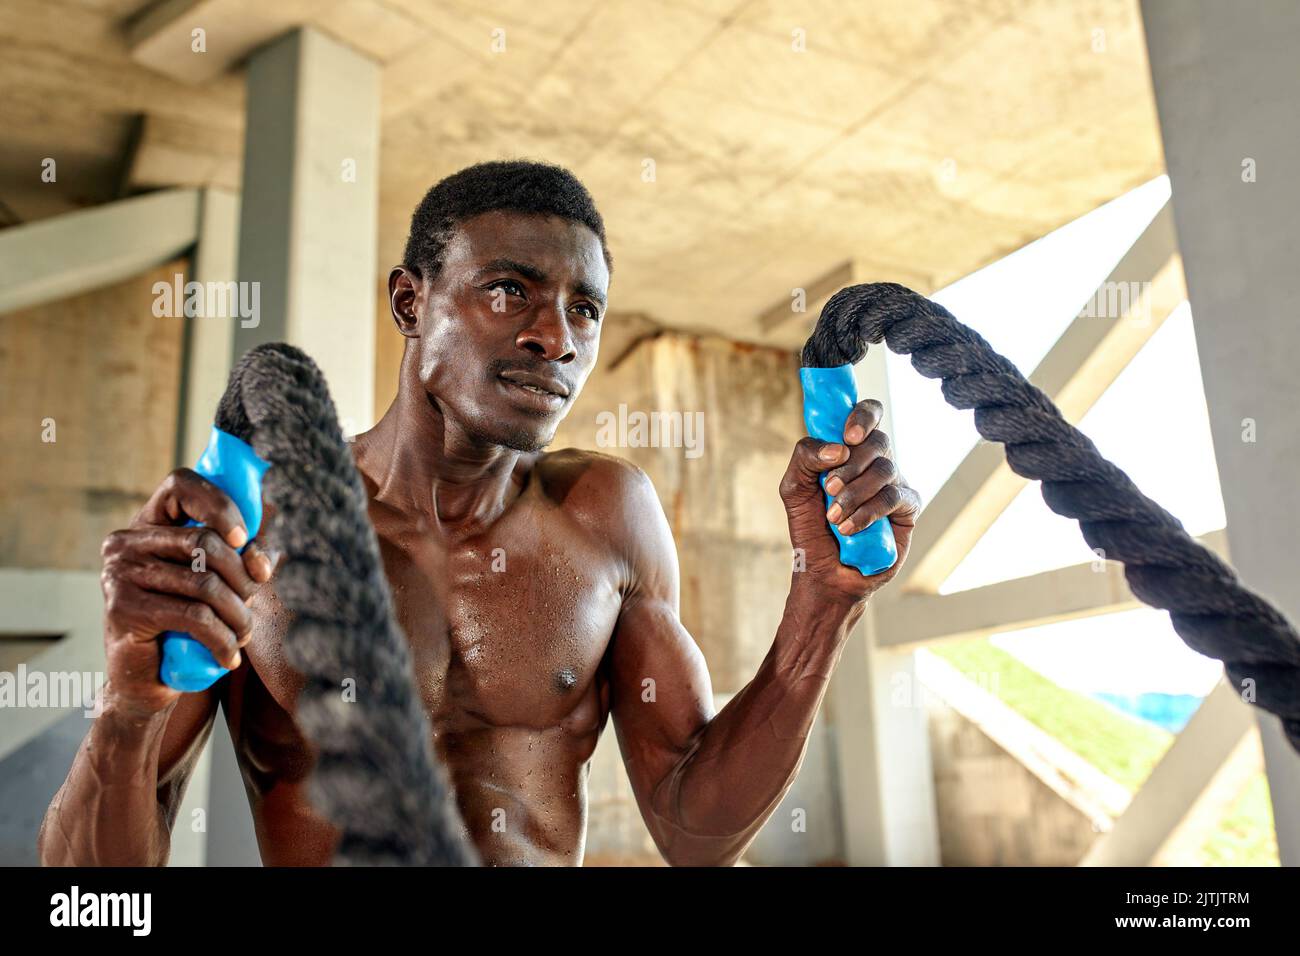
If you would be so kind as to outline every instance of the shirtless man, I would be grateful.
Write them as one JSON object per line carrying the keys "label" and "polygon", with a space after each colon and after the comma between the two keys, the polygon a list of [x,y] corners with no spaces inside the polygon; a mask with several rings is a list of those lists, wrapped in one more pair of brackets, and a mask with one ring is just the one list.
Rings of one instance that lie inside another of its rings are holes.
{"label": "shirtless man", "polygon": [[[388,278],[392,316],[406,342],[397,397],[378,425],[355,440],[355,459],[365,483],[398,618],[412,649],[416,681],[469,833],[484,863],[580,865],[585,847],[587,765],[610,713],[641,813],[666,862],[677,866],[735,863],[792,783],[835,663],[870,594],[894,577],[906,554],[920,500],[896,474],[876,401],[860,402],[846,423],[843,445],[800,440],[780,486],[793,546],[804,553],[770,651],[752,681],[716,714],[705,660],[679,619],[679,572],[674,542],[653,486],[642,471],[622,459],[581,450],[543,451],[595,365],[610,275],[603,224],[586,189],[564,169],[519,161],[473,166],[435,185],[416,212],[404,261]],[[301,678],[285,662],[280,642],[289,622],[271,583],[278,558],[257,540],[239,555],[247,536],[237,510],[225,495],[189,469],[170,474],[126,530],[111,533],[103,547],[108,677],[103,707],[45,817],[38,845],[44,864],[164,865],[184,787],[221,706],[241,765],[263,860],[268,865],[327,865],[338,837],[305,796],[312,755],[293,719]],[[160,631],[189,631],[232,671],[206,692],[179,694],[159,682]],[[841,564],[827,518],[850,533],[888,515],[901,555],[893,569],[868,578]],[[829,470],[837,504],[827,512],[817,478]],[[207,550],[207,572],[190,570],[195,547]]]}

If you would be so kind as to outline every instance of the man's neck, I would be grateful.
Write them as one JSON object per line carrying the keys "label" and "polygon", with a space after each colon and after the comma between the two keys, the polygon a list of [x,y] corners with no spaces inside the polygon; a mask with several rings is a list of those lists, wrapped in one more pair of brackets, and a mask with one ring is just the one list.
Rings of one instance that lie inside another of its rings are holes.
{"label": "man's neck", "polygon": [[448,530],[470,530],[492,524],[519,495],[538,456],[480,442],[447,418],[437,403],[416,383],[406,381],[404,376],[393,404],[374,428],[356,437],[355,456],[359,469],[374,485],[373,497],[390,507]]}

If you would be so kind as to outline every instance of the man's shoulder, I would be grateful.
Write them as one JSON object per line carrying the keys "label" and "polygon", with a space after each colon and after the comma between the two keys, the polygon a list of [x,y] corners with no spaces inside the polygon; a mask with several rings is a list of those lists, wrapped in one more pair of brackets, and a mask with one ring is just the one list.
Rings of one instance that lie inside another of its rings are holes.
{"label": "man's shoulder", "polygon": [[656,489],[646,472],[631,460],[584,449],[567,448],[546,454],[538,463],[547,494],[570,518],[586,528],[588,533],[625,558],[628,566],[638,569],[657,568],[675,562],[676,554],[670,527]]}
{"label": "man's shoulder", "polygon": [[587,476],[604,483],[630,483],[634,484],[649,483],[651,477],[635,462],[589,449],[558,449],[544,452],[537,465],[553,475],[574,477]]}
{"label": "man's shoulder", "polygon": [[648,497],[655,497],[654,485],[644,470],[628,459],[586,449],[566,448],[544,453],[538,460],[537,467],[548,494],[566,507],[572,506],[596,512],[606,519],[612,519],[629,510],[635,512],[645,505]]}

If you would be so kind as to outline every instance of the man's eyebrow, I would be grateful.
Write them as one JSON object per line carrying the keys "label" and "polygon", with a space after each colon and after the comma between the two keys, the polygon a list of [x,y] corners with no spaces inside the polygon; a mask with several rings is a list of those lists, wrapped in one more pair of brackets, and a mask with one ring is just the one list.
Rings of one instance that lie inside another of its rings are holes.
{"label": "man's eyebrow", "polygon": [[474,274],[478,277],[490,272],[505,271],[516,273],[536,282],[546,281],[546,274],[535,266],[507,258],[496,258],[487,263]]}
{"label": "man's eyebrow", "polygon": [[606,297],[594,286],[582,280],[575,283],[574,288],[579,294],[596,300],[603,309],[606,305]]}
{"label": "man's eyebrow", "polygon": [[[516,273],[535,282],[544,282],[547,277],[545,272],[530,264],[503,257],[499,257],[488,262],[475,273],[476,279],[488,273],[503,271]],[[606,297],[593,285],[583,280],[579,280],[574,285],[574,290],[581,295],[594,299],[604,308],[607,303]]]}

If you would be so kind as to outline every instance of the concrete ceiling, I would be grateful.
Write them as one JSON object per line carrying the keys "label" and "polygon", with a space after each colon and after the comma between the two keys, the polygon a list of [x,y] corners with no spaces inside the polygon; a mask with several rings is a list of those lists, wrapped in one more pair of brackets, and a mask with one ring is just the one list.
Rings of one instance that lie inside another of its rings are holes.
{"label": "concrete ceiling", "polygon": [[[433,181],[467,164],[488,158],[533,157],[568,165],[588,184],[604,213],[616,266],[611,306],[667,325],[794,347],[806,333],[805,320],[760,321],[785,310],[793,287],[814,288],[819,278],[892,279],[929,292],[988,263],[1164,171],[1139,14],[1134,0],[813,0],[795,4],[764,0],[512,0],[480,3],[443,0],[170,0],[166,22],[206,24],[211,53],[184,77],[156,55],[158,5],[134,0],[7,0],[0,9],[0,199],[23,221],[155,186],[212,183],[238,188],[243,123],[242,48],[304,22],[359,48],[383,64],[379,260],[383,271],[400,257],[412,208]],[[58,160],[58,182],[41,183],[40,162],[47,156]],[[492,52],[492,31],[504,28],[505,52]],[[655,161],[654,182],[642,178],[646,159]]]}

